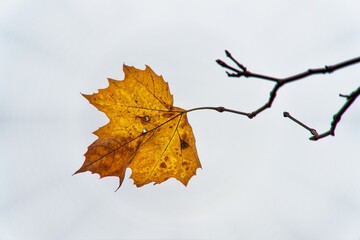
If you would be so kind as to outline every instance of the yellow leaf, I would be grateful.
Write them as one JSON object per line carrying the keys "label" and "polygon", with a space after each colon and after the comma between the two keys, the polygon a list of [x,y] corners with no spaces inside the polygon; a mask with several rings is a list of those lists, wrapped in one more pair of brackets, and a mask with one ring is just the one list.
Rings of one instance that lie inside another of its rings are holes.
{"label": "yellow leaf", "polygon": [[110,122],[93,133],[99,138],[88,147],[88,151],[85,154],[85,161],[80,169],[76,173],[88,171],[99,174],[101,178],[108,176],[119,176],[120,187],[123,181],[126,169],[131,167],[132,173],[130,177],[134,180],[134,184],[139,187],[149,183],[160,183],[170,178],[176,178],[186,186],[191,177],[195,175],[197,168],[201,167],[196,148],[194,135],[187,119],[186,110],[173,106],[173,99],[167,83],[148,66],[143,70],[124,65],[123,70],[126,77],[121,81],[109,79],[109,86],[105,89],[100,89],[98,93],[83,96],[99,110],[105,113],[110,120]]}

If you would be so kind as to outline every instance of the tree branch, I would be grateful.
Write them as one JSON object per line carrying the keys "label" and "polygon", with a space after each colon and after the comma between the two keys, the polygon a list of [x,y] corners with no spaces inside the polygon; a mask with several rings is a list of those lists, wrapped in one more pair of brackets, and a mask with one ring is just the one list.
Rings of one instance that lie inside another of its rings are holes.
{"label": "tree branch", "polygon": [[284,117],[288,117],[289,118],[301,126],[310,131],[310,132],[313,136],[308,139],[315,141],[328,136],[330,135],[333,136],[335,135],[335,130],[342,117],[347,110],[360,94],[360,87],[359,87],[349,95],[344,95],[340,94],[341,97],[346,97],[346,101],[342,107],[339,110],[333,117],[333,120],[330,125],[330,129],[322,134],[318,134],[316,130],[309,127],[289,114],[288,112],[284,112]]}
{"label": "tree branch", "polygon": [[[234,64],[235,62],[236,67],[231,66],[225,62],[219,59],[215,61],[222,67],[226,69],[230,70],[230,72],[226,71],[228,77],[237,77],[239,78],[243,76],[247,78],[250,77],[276,82],[274,86],[270,93],[268,101],[262,106],[252,112],[242,114],[252,118],[256,116],[263,111],[271,107],[276,97],[278,90],[286,84],[295,81],[314,75],[318,74],[322,74],[331,73],[335,71],[349,66],[360,62],[360,57],[355,58],[342,62],[332,65],[321,68],[308,69],[307,71],[284,78],[278,78],[270,76],[249,72],[246,67],[240,63],[233,57],[229,51],[225,50],[226,55]],[[288,112],[284,112],[284,116],[289,118],[311,132],[312,135],[311,140],[317,140],[325,137],[331,135],[335,135],[335,130],[337,125],[341,119],[341,117],[347,110],[360,94],[360,87],[347,96],[339,95],[347,98],[347,101],[339,111],[339,112],[335,114],[331,123],[331,127],[328,131],[318,135],[315,129],[310,128],[298,120],[291,116]]]}

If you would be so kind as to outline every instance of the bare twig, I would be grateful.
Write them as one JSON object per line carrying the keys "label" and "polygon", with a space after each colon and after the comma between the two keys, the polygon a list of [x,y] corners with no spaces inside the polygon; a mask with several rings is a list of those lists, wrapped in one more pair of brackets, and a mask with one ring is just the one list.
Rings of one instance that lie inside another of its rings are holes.
{"label": "bare twig", "polygon": [[284,112],[283,115],[285,117],[287,117],[301,126],[309,131],[310,131],[310,132],[313,136],[318,135],[317,131],[315,129],[308,127],[308,126],[297,119],[290,115],[290,113],[286,112]]}
{"label": "bare twig", "polygon": [[[330,125],[330,129],[322,134],[318,134],[316,130],[312,128],[309,127],[297,119],[292,116],[287,112],[283,113],[284,117],[288,117],[289,118],[301,126],[310,131],[310,132],[313,136],[308,139],[316,141],[318,140],[325,137],[330,136],[328,135],[334,136],[335,134],[335,130],[337,125],[340,121],[343,115],[360,94],[360,87],[359,87],[349,95],[346,95],[347,99],[345,103],[333,117],[333,120]],[[339,95],[343,97],[344,95]]]}
{"label": "bare twig", "polygon": [[[240,63],[233,57],[229,51],[225,50],[226,55],[234,64],[235,62],[236,67],[233,67],[219,59],[215,61],[222,67],[231,71],[231,72],[226,71],[228,77],[251,77],[271,81],[276,83],[270,93],[268,101],[262,106],[252,112],[242,114],[252,118],[256,116],[263,111],[271,107],[276,97],[278,90],[283,86],[288,83],[308,77],[313,75],[331,73],[342,68],[344,68],[354,64],[360,63],[360,57],[352,59],[333,65],[326,66],[322,68],[307,69],[308,70],[298,74],[284,78],[277,78],[265,75],[249,72],[246,67]],[[315,129],[310,128],[298,120],[293,117],[288,113],[284,111],[284,117],[288,117],[306,129],[310,131],[313,136],[309,139],[313,140],[317,140],[330,135],[334,135],[336,126],[340,120],[341,117],[356,99],[360,91],[360,87],[349,95],[339,95],[348,99],[347,100],[343,107],[334,115],[330,130],[322,134],[317,134]]]}

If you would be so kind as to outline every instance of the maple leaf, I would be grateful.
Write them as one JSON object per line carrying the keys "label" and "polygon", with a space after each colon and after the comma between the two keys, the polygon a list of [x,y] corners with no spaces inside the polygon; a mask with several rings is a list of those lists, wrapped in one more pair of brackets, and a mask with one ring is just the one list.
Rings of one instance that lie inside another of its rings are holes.
{"label": "maple leaf", "polygon": [[108,176],[117,176],[120,182],[119,188],[123,182],[126,170],[129,166],[132,171],[130,178],[134,179],[134,184],[139,187],[152,182],[156,184],[165,181],[170,178],[176,178],[186,186],[191,177],[195,175],[197,168],[201,168],[195,144],[195,139],[186,115],[187,111],[173,106],[173,97],[170,92],[168,84],[148,66],[143,70],[123,65],[125,76],[124,80],[108,79],[109,86],[91,95],[82,95],[99,110],[105,113],[111,121],[93,133],[99,138],[91,144],[85,154],[85,160],[81,168],[74,174],[87,171],[100,174],[100,178]]}

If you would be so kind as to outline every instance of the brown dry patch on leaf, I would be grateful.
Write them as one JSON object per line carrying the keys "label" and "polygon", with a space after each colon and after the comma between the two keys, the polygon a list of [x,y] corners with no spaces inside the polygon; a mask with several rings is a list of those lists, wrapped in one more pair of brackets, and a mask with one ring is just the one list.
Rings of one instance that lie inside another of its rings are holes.
{"label": "brown dry patch on leaf", "polygon": [[80,169],[76,173],[88,171],[99,174],[101,178],[108,176],[118,176],[121,185],[124,179],[126,169],[131,167],[132,173],[130,177],[134,180],[134,184],[139,187],[149,183],[160,183],[170,178],[176,178],[186,186],[191,177],[195,175],[197,170],[201,165],[197,154],[193,132],[186,115],[186,111],[173,105],[173,97],[170,92],[168,84],[148,66],[143,70],[124,65],[125,78],[121,81],[109,79],[109,86],[105,89],[100,89],[97,93],[90,95],[82,95],[99,110],[105,113],[110,120],[110,122],[93,133],[99,138],[89,146],[85,156],[85,161]]}

